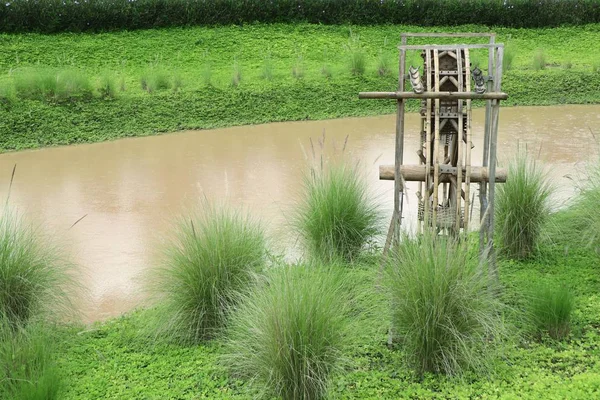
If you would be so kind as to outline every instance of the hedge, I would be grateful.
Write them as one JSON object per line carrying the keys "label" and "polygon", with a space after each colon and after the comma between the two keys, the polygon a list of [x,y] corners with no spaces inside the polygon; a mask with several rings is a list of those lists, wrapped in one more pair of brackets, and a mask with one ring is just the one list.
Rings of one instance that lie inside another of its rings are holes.
{"label": "hedge", "polygon": [[384,24],[407,24],[429,26],[450,26],[472,24],[512,27],[549,27],[600,22],[600,0],[6,0],[0,7],[0,32],[39,32],[44,33],[143,29],[172,26],[205,25],[221,25],[251,23],[303,22],[327,24],[338,24],[347,23],[361,25]]}

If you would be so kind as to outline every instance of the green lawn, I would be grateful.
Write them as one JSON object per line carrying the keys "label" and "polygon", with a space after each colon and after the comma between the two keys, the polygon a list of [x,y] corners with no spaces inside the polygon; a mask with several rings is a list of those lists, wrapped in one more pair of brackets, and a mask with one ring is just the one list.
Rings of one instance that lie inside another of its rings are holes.
{"label": "green lawn", "polygon": [[[471,398],[534,399],[591,399],[600,396],[600,294],[599,256],[588,250],[570,248],[568,253],[563,243],[545,247],[537,261],[518,263],[503,261],[500,268],[504,290],[502,295],[509,308],[506,319],[511,335],[497,355],[494,369],[488,377],[468,373],[460,379],[429,375],[419,382],[403,364],[403,355],[400,349],[390,349],[386,346],[388,322],[386,298],[375,288],[376,262],[366,263],[361,267],[348,270],[358,284],[356,290],[371,292],[370,301],[377,300],[375,308],[361,316],[365,319],[360,332],[361,341],[353,347],[346,373],[334,378],[330,390],[331,398],[358,398],[467,399]],[[218,362],[222,349],[219,341],[189,347],[167,344],[146,334],[145,324],[153,310],[143,310],[89,328],[63,327],[57,331],[59,366],[64,379],[63,399],[186,399],[213,398],[251,398],[256,392],[245,383],[229,377],[227,372]],[[541,281],[562,282],[576,294],[576,307],[570,336],[562,343],[545,338],[540,342],[529,338],[521,323],[528,289]]]}
{"label": "green lawn", "polygon": [[[139,136],[186,129],[198,129],[289,120],[318,119],[391,113],[395,103],[388,101],[358,101],[357,92],[369,90],[394,90],[397,83],[397,47],[400,32],[433,30],[411,26],[383,26],[361,27],[309,25],[254,25],[209,28],[202,27],[91,34],[71,34],[44,35],[34,34],[0,35],[0,151],[85,142],[93,142],[129,136]],[[507,105],[535,105],[600,102],[600,24],[550,29],[495,29],[499,42],[507,43],[514,57],[511,69],[505,75],[503,88],[510,96]],[[14,93],[14,83],[30,68],[78,69],[88,79],[95,92],[92,98],[59,101],[22,98]],[[179,89],[157,90],[150,94],[142,89],[141,78],[149,72],[162,75]],[[117,99],[101,99],[97,89],[103,76],[109,76],[116,89]],[[359,76],[351,74],[350,59],[357,54],[365,60],[365,73]],[[533,68],[533,55],[540,49],[544,51],[546,68],[538,71]],[[434,28],[441,31],[489,31],[485,26],[466,26],[451,28]],[[380,59],[386,60],[391,72],[385,76],[378,76]],[[231,86],[235,63],[239,68],[241,79],[238,87]],[[486,55],[474,52],[472,56],[474,63],[482,64]],[[409,54],[409,60],[418,63],[418,54]]]}

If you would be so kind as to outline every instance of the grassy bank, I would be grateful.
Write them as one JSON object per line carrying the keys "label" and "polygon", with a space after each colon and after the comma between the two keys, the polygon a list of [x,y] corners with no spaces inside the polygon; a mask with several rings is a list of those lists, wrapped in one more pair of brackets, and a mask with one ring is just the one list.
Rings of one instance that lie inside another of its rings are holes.
{"label": "grassy bank", "polygon": [[[600,298],[596,292],[600,283],[597,254],[586,250],[571,250],[566,254],[562,245],[543,248],[543,260],[524,262],[503,262],[500,269],[504,290],[503,297],[518,315],[526,305],[525,297],[533,285],[542,281],[565,282],[576,295],[576,310],[573,318],[571,335],[566,341],[556,342],[548,338],[541,341],[513,338],[503,350],[490,378],[467,374],[463,379],[426,375],[422,381],[416,380],[403,362],[403,352],[386,348],[388,322],[385,316],[386,301],[382,294],[373,290],[375,268],[365,265],[349,270],[349,274],[359,287],[368,288],[375,297],[380,296],[380,308],[367,315],[360,334],[363,339],[352,347],[345,373],[335,377],[329,391],[332,398],[399,398],[440,399],[445,398],[562,399],[587,399],[596,397],[600,389],[600,351],[597,344],[600,339]],[[217,360],[224,351],[218,340],[191,347],[156,342],[155,338],[140,335],[151,310],[138,312],[89,328],[60,328],[56,333],[60,348],[59,367],[67,382],[60,397],[66,399],[98,398],[115,399],[121,398],[142,399],[252,398],[244,382],[231,378]],[[516,317],[510,323],[520,323]]]}
{"label": "grassy bank", "polygon": [[[48,35],[30,34],[0,35],[0,151],[85,142],[93,142],[131,136],[140,136],[185,129],[201,129],[277,121],[332,118],[392,113],[395,105],[388,101],[358,101],[357,92],[369,90],[394,90],[397,83],[397,45],[399,32],[432,30],[411,26],[382,26],[362,27],[279,24],[208,28],[200,27],[94,34],[66,34]],[[536,105],[600,102],[600,57],[597,50],[600,39],[600,24],[549,29],[496,29],[500,41],[509,44],[513,60],[505,75],[503,89],[511,95],[506,105]],[[489,31],[480,25],[451,28],[435,28],[439,31]],[[473,53],[473,63],[483,65],[485,54]],[[418,63],[418,54],[411,54],[408,59]],[[46,81],[35,77],[49,77]]]}

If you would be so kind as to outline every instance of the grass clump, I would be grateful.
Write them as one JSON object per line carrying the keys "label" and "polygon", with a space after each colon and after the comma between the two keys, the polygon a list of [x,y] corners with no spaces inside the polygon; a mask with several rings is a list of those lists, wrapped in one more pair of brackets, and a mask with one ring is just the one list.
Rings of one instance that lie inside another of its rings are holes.
{"label": "grass clump", "polygon": [[545,285],[536,287],[531,295],[530,314],[533,325],[538,335],[546,333],[552,338],[556,340],[562,339],[568,336],[570,331],[570,321],[572,312],[574,308],[574,297],[570,290],[563,286],[556,286]]}
{"label": "grass clump", "polygon": [[161,267],[156,269],[149,289],[160,298],[160,318],[158,322],[158,333],[167,335],[180,342],[196,342],[213,337],[225,324],[228,312],[233,303],[237,292],[245,289],[254,273],[261,269],[265,261],[266,253],[266,242],[262,227],[256,222],[239,212],[207,205],[199,216],[181,223],[177,228],[171,241],[166,245],[164,262]]}
{"label": "grass clump", "polygon": [[299,55],[296,60],[292,68],[292,76],[296,79],[300,79],[304,77],[304,65],[303,56]]}
{"label": "grass clump", "polygon": [[325,397],[330,376],[339,370],[344,352],[350,338],[349,307],[349,293],[342,270],[334,268],[321,268],[314,266],[286,266],[275,270],[249,294],[244,297],[231,320],[229,339],[226,346],[227,355],[224,359],[236,375],[248,379],[261,388],[264,395],[280,397],[285,400],[306,399],[321,399]]}
{"label": "grass clump", "polygon": [[545,53],[542,49],[538,49],[535,53],[533,59],[533,66],[534,70],[543,70],[546,68],[547,62]]}
{"label": "grass clump", "polygon": [[354,33],[350,30],[350,36],[349,41],[346,47],[349,55],[349,66],[351,74],[355,76],[361,76],[365,74],[366,68],[366,55],[360,42],[360,35]]}
{"label": "grass clump", "polygon": [[236,87],[240,85],[242,78],[242,72],[241,67],[237,59],[234,62],[232,69],[231,84],[231,86]]}
{"label": "grass clump", "polygon": [[496,227],[500,249],[507,257],[515,259],[524,259],[530,257],[538,247],[544,227],[548,222],[551,210],[549,202],[553,189],[544,171],[532,160],[528,159],[526,154],[521,152],[513,159],[508,168],[508,178],[506,182],[497,186],[496,207]]}
{"label": "grass clump", "polygon": [[269,54],[268,54],[264,57],[262,66],[261,71],[261,76],[264,80],[271,81],[273,78],[274,74],[273,70],[274,68],[270,52]]}
{"label": "grass clump", "polygon": [[329,262],[337,260],[347,262],[354,260],[358,256],[368,243],[374,239],[379,233],[380,213],[375,203],[369,196],[367,189],[367,184],[357,167],[352,167],[342,164],[338,164],[319,169],[314,168],[305,176],[302,199],[294,218],[294,223],[306,250],[311,257],[325,262]]}
{"label": "grass clump", "polygon": [[470,251],[465,243],[449,238],[424,235],[415,239],[405,238],[389,262],[387,268],[388,286],[391,297],[393,328],[404,350],[407,363],[420,376],[427,372],[454,375],[459,374],[468,368],[484,370],[487,365],[487,352],[491,347],[490,339],[498,337],[502,331],[499,315],[500,305],[490,289],[492,283],[487,273],[479,268],[476,252]]}
{"label": "grass clump", "polygon": [[70,264],[61,258],[57,249],[44,239],[32,226],[28,225],[17,215],[6,209],[0,216],[0,314],[11,326],[26,326],[31,320],[46,318],[58,314],[64,314],[73,310],[69,298],[74,285],[69,273]]}
{"label": "grass clump", "polygon": [[90,98],[92,94],[92,86],[87,76],[75,69],[57,70],[50,68],[28,68],[16,73],[15,76],[15,88],[18,95],[23,98],[30,99],[60,101],[84,99]]}
{"label": "grass clump", "polygon": [[26,329],[20,328],[16,330],[11,328],[9,321],[3,320],[0,324],[0,398],[16,400],[50,400],[59,399],[59,394],[62,384],[58,368],[52,359],[51,344],[45,331],[38,327]]}
{"label": "grass clump", "polygon": [[165,70],[158,68],[148,68],[143,74],[140,80],[142,90],[144,90],[150,93],[171,88],[172,84],[169,75]]}
{"label": "grass clump", "polygon": [[107,99],[115,99],[118,95],[118,87],[117,82],[114,76],[108,73],[104,73],[100,78],[99,82],[98,91],[101,97]]}
{"label": "grass clump", "polygon": [[509,44],[504,48],[503,59],[503,70],[506,71],[511,70],[513,62],[516,52],[515,47],[510,44]]}

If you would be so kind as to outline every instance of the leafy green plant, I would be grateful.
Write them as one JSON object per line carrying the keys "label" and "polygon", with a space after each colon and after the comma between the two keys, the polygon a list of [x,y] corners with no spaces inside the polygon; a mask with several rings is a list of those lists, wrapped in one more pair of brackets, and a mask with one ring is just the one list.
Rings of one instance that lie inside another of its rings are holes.
{"label": "leafy green plant", "polygon": [[480,269],[475,252],[469,250],[466,243],[447,237],[439,237],[428,234],[413,239],[405,237],[388,262],[386,277],[391,300],[391,309],[394,333],[398,336],[408,364],[420,377],[424,372],[443,373],[450,375],[459,374],[468,368],[485,369],[488,360],[486,351],[502,333],[502,326],[499,317],[500,304],[490,289],[493,284],[488,275]]}
{"label": "leafy green plant", "polygon": [[538,49],[535,53],[533,59],[533,68],[536,70],[543,70],[546,68],[547,62],[546,56],[544,50],[540,49]]}
{"label": "leafy green plant", "polygon": [[33,227],[27,224],[15,213],[5,209],[0,216],[0,314],[13,326],[24,326],[33,319],[40,319],[52,317],[62,317],[67,314],[71,314],[73,310],[70,298],[76,287],[70,273],[72,265],[61,256],[58,250]]}
{"label": "leafy green plant", "polygon": [[528,158],[526,152],[519,152],[508,166],[508,178],[506,182],[497,186],[496,207],[496,227],[500,249],[506,256],[516,259],[524,259],[532,256],[538,246],[544,227],[548,223],[551,209],[549,200],[553,192],[553,188],[544,172],[535,161]]}
{"label": "leafy green plant", "polygon": [[299,233],[305,249],[311,257],[326,262],[337,260],[350,261],[356,258],[370,241],[380,233],[380,214],[377,206],[369,196],[365,179],[356,167],[350,167],[344,164],[337,164],[313,169],[305,176],[302,197],[294,217],[294,226]]}
{"label": "leafy green plant", "polygon": [[20,328],[16,330],[10,327],[10,323],[4,319],[0,317],[0,398],[4,399],[25,400],[50,400],[59,399],[58,395],[62,384],[58,368],[52,359],[51,344],[47,333],[38,326],[26,329]]}
{"label": "leafy green plant", "polygon": [[174,233],[174,237],[167,244],[164,251],[165,255],[162,265],[155,270],[149,283],[149,290],[160,299],[160,316],[156,326],[157,332],[166,335],[179,342],[192,343],[211,338],[225,325],[229,309],[233,305],[237,291],[244,290],[249,283],[252,275],[264,266],[266,253],[266,240],[261,226],[255,221],[239,212],[205,204],[201,214],[180,223]]}
{"label": "leafy green plant", "polygon": [[571,315],[574,308],[574,296],[568,288],[561,286],[539,285],[532,291],[530,302],[530,316],[534,327],[539,335],[543,333],[548,333],[551,338],[558,340],[562,339],[569,335]]}
{"label": "leafy green plant", "polygon": [[252,292],[244,296],[232,318],[226,348],[227,356],[223,359],[235,374],[259,385],[265,394],[279,397],[286,400],[303,399],[321,399],[325,397],[330,376],[339,370],[342,362],[344,351],[349,343],[351,333],[349,317],[350,295],[343,270],[336,268],[325,268],[314,266],[293,265],[274,269]]}

